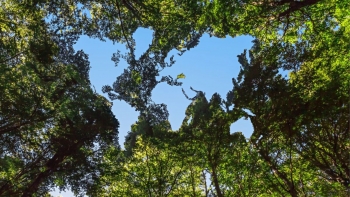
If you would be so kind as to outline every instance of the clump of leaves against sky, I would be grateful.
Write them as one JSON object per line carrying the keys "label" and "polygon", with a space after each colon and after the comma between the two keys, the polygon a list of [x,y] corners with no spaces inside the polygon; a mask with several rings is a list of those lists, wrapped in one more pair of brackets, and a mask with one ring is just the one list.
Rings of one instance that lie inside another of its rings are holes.
{"label": "clump of leaves against sky", "polygon": [[[350,0],[265,0],[195,0],[147,0],[143,1],[75,0],[58,1],[36,0],[28,1],[6,0],[0,3],[0,79],[0,196],[48,196],[52,188],[71,189],[75,195],[102,196],[340,196],[350,196],[350,56],[348,52],[350,48]],[[168,57],[169,51],[176,49],[179,54],[190,53],[189,49],[196,47],[203,34],[221,38],[228,36],[250,35],[255,38],[253,47],[242,52],[237,58],[241,66],[238,76],[232,76],[232,90],[225,95],[213,94],[208,100],[203,91],[191,89],[197,94],[192,99],[183,91],[185,97],[192,101],[185,113],[184,121],[178,130],[172,130],[166,103],[155,103],[152,99],[152,92],[159,83],[166,83],[171,86],[182,86],[180,80],[185,78],[184,74],[173,76],[160,76],[161,71],[175,65],[174,57]],[[91,87],[88,75],[90,66],[88,56],[84,51],[74,51],[73,46],[81,35],[125,44],[128,50],[124,55],[119,52],[113,54],[112,59],[117,66],[121,58],[129,65],[113,84],[106,84],[102,90],[107,95],[99,95]],[[107,99],[124,101],[140,113],[138,121],[132,125],[123,148],[118,145],[118,122],[111,110],[112,103]],[[138,58],[135,54],[136,44],[132,34],[139,28],[153,29],[153,39],[148,49]],[[247,140],[240,132],[230,133],[230,125],[243,117],[250,120],[254,129],[252,136]],[[288,71],[289,77],[282,77],[280,70]]]}

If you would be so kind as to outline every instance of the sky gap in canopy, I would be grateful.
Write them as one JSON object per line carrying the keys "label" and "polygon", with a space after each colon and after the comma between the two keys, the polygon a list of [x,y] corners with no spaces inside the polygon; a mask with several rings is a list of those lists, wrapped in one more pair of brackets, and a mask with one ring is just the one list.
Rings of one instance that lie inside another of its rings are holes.
{"label": "sky gap in canopy", "polygon": [[[169,56],[174,55],[176,62],[172,67],[164,69],[160,74],[161,76],[170,75],[175,78],[179,73],[184,73],[186,78],[181,80],[184,84],[179,87],[172,87],[164,83],[159,84],[153,92],[153,100],[157,103],[166,103],[170,114],[169,119],[173,130],[177,130],[180,126],[182,121],[185,116],[185,111],[190,102],[182,93],[181,88],[183,88],[189,96],[194,96],[194,92],[190,91],[190,86],[197,90],[203,91],[209,99],[213,93],[218,92],[224,99],[227,92],[232,89],[232,78],[237,76],[240,68],[237,56],[245,49],[250,49],[252,45],[252,37],[242,36],[235,38],[228,37],[224,39],[215,38],[205,34],[201,39],[199,45],[181,56],[177,56],[177,51],[173,50]],[[90,74],[91,83],[95,87],[96,91],[105,96],[101,91],[103,85],[112,85],[115,80],[127,66],[125,61],[121,61],[116,68],[111,60],[112,54],[119,50],[123,53],[126,52],[124,45],[118,44],[114,44],[110,41],[102,42],[96,39],[91,39],[83,35],[75,46],[76,51],[82,49],[89,55],[91,69]],[[113,102],[113,111],[120,123],[119,141],[122,147],[124,142],[124,137],[130,129],[130,127],[137,119],[138,113],[132,108],[124,102],[117,100]],[[134,36],[136,43],[136,55],[139,56],[146,50],[151,42],[152,36],[152,31],[145,29],[138,29]],[[246,137],[250,137],[252,130],[251,122],[242,119],[231,126],[231,132],[241,131]]]}

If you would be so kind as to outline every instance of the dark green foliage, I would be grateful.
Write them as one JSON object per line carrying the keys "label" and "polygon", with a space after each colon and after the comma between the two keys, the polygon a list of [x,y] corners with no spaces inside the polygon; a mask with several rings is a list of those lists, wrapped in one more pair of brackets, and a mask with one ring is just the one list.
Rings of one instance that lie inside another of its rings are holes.
{"label": "dark green foliage", "polygon": [[[62,188],[70,188],[78,194],[87,190],[99,173],[98,165],[105,150],[111,146],[118,146],[117,137],[119,124],[111,111],[111,105],[106,99],[92,91],[88,78],[89,66],[88,56],[82,51],[75,52],[72,47],[78,37],[74,34],[67,32],[58,33],[48,28],[39,9],[30,5],[24,8],[16,2],[5,2],[0,12],[8,17],[12,14],[19,20],[13,20],[13,24],[9,23],[2,24],[0,67],[1,74],[0,97],[0,196],[43,196],[55,186]],[[32,13],[23,16],[27,11]]]}

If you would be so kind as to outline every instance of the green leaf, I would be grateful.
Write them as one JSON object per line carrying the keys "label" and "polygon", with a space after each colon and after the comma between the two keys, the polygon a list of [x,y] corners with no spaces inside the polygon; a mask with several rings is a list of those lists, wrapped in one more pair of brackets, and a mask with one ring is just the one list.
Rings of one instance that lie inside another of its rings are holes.
{"label": "green leaf", "polygon": [[183,77],[183,80],[186,76],[182,73],[177,75],[177,79],[182,79]]}
{"label": "green leaf", "polygon": [[132,78],[135,82],[138,86],[141,82],[141,77],[140,73],[134,70],[133,70],[131,74],[132,74]]}

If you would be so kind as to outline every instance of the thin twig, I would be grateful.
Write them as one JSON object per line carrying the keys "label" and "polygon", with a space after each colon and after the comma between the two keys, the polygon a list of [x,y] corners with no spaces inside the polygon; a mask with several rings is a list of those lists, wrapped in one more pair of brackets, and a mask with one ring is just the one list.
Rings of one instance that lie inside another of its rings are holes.
{"label": "thin twig", "polygon": [[121,17],[121,14],[119,5],[118,0],[116,0],[116,4],[118,11],[118,16],[121,24],[122,32],[123,35],[126,40],[128,47],[131,51],[132,52],[133,52],[133,48],[131,48],[131,46],[127,37],[125,33],[123,21]]}
{"label": "thin twig", "polygon": [[17,57],[25,52],[26,51],[21,51],[23,52],[20,52],[13,56],[0,62],[0,64],[6,63],[7,62]]}

